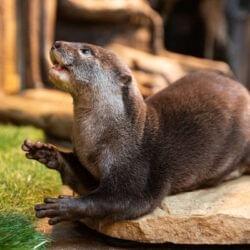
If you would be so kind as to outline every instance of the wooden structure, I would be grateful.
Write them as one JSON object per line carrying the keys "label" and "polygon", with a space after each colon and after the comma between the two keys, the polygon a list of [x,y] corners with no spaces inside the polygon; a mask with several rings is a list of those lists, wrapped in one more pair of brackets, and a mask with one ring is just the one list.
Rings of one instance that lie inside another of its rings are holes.
{"label": "wooden structure", "polygon": [[[145,97],[158,91],[186,73],[201,68],[221,70],[226,73],[230,73],[229,67],[224,63],[176,54],[165,50],[163,44],[163,24],[162,17],[152,9],[147,0],[101,0],[25,0],[21,1],[15,0],[2,0],[0,7],[0,51],[0,91],[7,93],[18,93],[21,89],[51,87],[47,78],[47,71],[50,64],[48,56],[51,45],[54,40],[64,40],[89,42],[112,48],[126,60],[134,73],[142,92]],[[119,47],[113,44],[124,45]]]}
{"label": "wooden structure", "polygon": [[20,87],[20,80],[21,82],[20,76],[18,73],[17,54],[18,50],[17,45],[17,24],[16,19],[17,21],[16,10],[16,0],[2,0],[0,6],[0,38],[1,36],[0,43],[0,89],[7,93],[14,93],[18,91]]}

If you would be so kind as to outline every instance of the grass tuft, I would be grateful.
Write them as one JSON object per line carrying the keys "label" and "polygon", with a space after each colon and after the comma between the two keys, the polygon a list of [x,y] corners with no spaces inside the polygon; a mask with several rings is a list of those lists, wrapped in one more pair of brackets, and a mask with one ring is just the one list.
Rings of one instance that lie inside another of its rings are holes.
{"label": "grass tuft", "polygon": [[5,214],[0,216],[0,249],[4,250],[4,249],[8,250],[12,249],[21,250],[35,249],[39,250],[46,249],[46,245],[50,242],[50,239],[44,235],[36,231],[30,220],[23,216],[18,214]]}

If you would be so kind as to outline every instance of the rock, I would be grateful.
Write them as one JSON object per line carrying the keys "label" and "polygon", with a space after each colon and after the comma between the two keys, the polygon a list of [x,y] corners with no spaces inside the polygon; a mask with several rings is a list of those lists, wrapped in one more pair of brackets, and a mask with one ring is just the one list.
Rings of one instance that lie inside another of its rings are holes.
{"label": "rock", "polygon": [[163,243],[168,242],[182,244],[250,244],[250,176],[244,176],[238,179],[226,182],[214,188],[200,190],[189,192],[167,197],[163,200],[161,206],[156,209],[150,214],[142,217],[136,220],[126,221],[111,223],[107,221],[87,220],[84,221],[89,227],[107,235],[118,238],[148,243]]}

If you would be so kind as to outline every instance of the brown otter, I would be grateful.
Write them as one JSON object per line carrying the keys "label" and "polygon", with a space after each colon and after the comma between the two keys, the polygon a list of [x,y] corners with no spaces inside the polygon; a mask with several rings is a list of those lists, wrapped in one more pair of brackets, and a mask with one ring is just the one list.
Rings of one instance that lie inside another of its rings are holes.
{"label": "brown otter", "polygon": [[[224,180],[230,178],[231,173],[242,173],[248,169],[241,167],[249,165],[250,145],[250,98],[246,89],[239,83],[221,74],[210,72],[202,72],[192,73],[182,78],[170,86],[144,101],[136,86],[135,81],[129,69],[111,52],[100,47],[83,43],[55,42],[51,50],[51,58],[54,65],[49,74],[53,83],[60,88],[72,94],[74,105],[74,115],[73,138],[74,152],[70,153],[61,152],[54,146],[38,142],[25,141],[22,147],[28,158],[35,159],[49,167],[59,171],[65,184],[71,186],[74,191],[78,193],[79,197],[46,198],[44,204],[35,205],[36,217],[50,217],[49,223],[53,224],[66,220],[76,220],[87,217],[95,217],[100,218],[107,217],[114,220],[133,219],[150,212],[158,205],[164,196],[184,191],[192,190],[217,184]],[[87,188],[88,194],[84,195]]]}

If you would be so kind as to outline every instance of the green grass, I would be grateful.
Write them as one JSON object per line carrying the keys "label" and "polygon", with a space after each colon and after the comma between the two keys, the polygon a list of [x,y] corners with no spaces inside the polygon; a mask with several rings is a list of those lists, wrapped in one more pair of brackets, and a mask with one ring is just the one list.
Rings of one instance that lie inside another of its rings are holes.
{"label": "green grass", "polygon": [[42,249],[46,249],[46,243],[50,242],[49,238],[39,232],[35,231],[34,227],[29,219],[21,215],[15,214],[2,214],[0,217],[0,250],[7,250],[14,249],[18,250],[37,249],[41,250]]}
{"label": "green grass", "polygon": [[[42,131],[28,126],[22,127],[18,127],[10,125],[0,125],[0,249],[31,249],[46,241],[46,237],[35,231],[33,225],[35,220],[34,215],[34,204],[43,202],[44,196],[53,196],[59,193],[61,182],[58,174],[54,171],[49,169],[34,161],[26,159],[25,156],[20,147],[24,139],[27,138],[34,140],[42,140],[44,137]],[[36,249],[41,249],[45,246],[43,245]]]}

